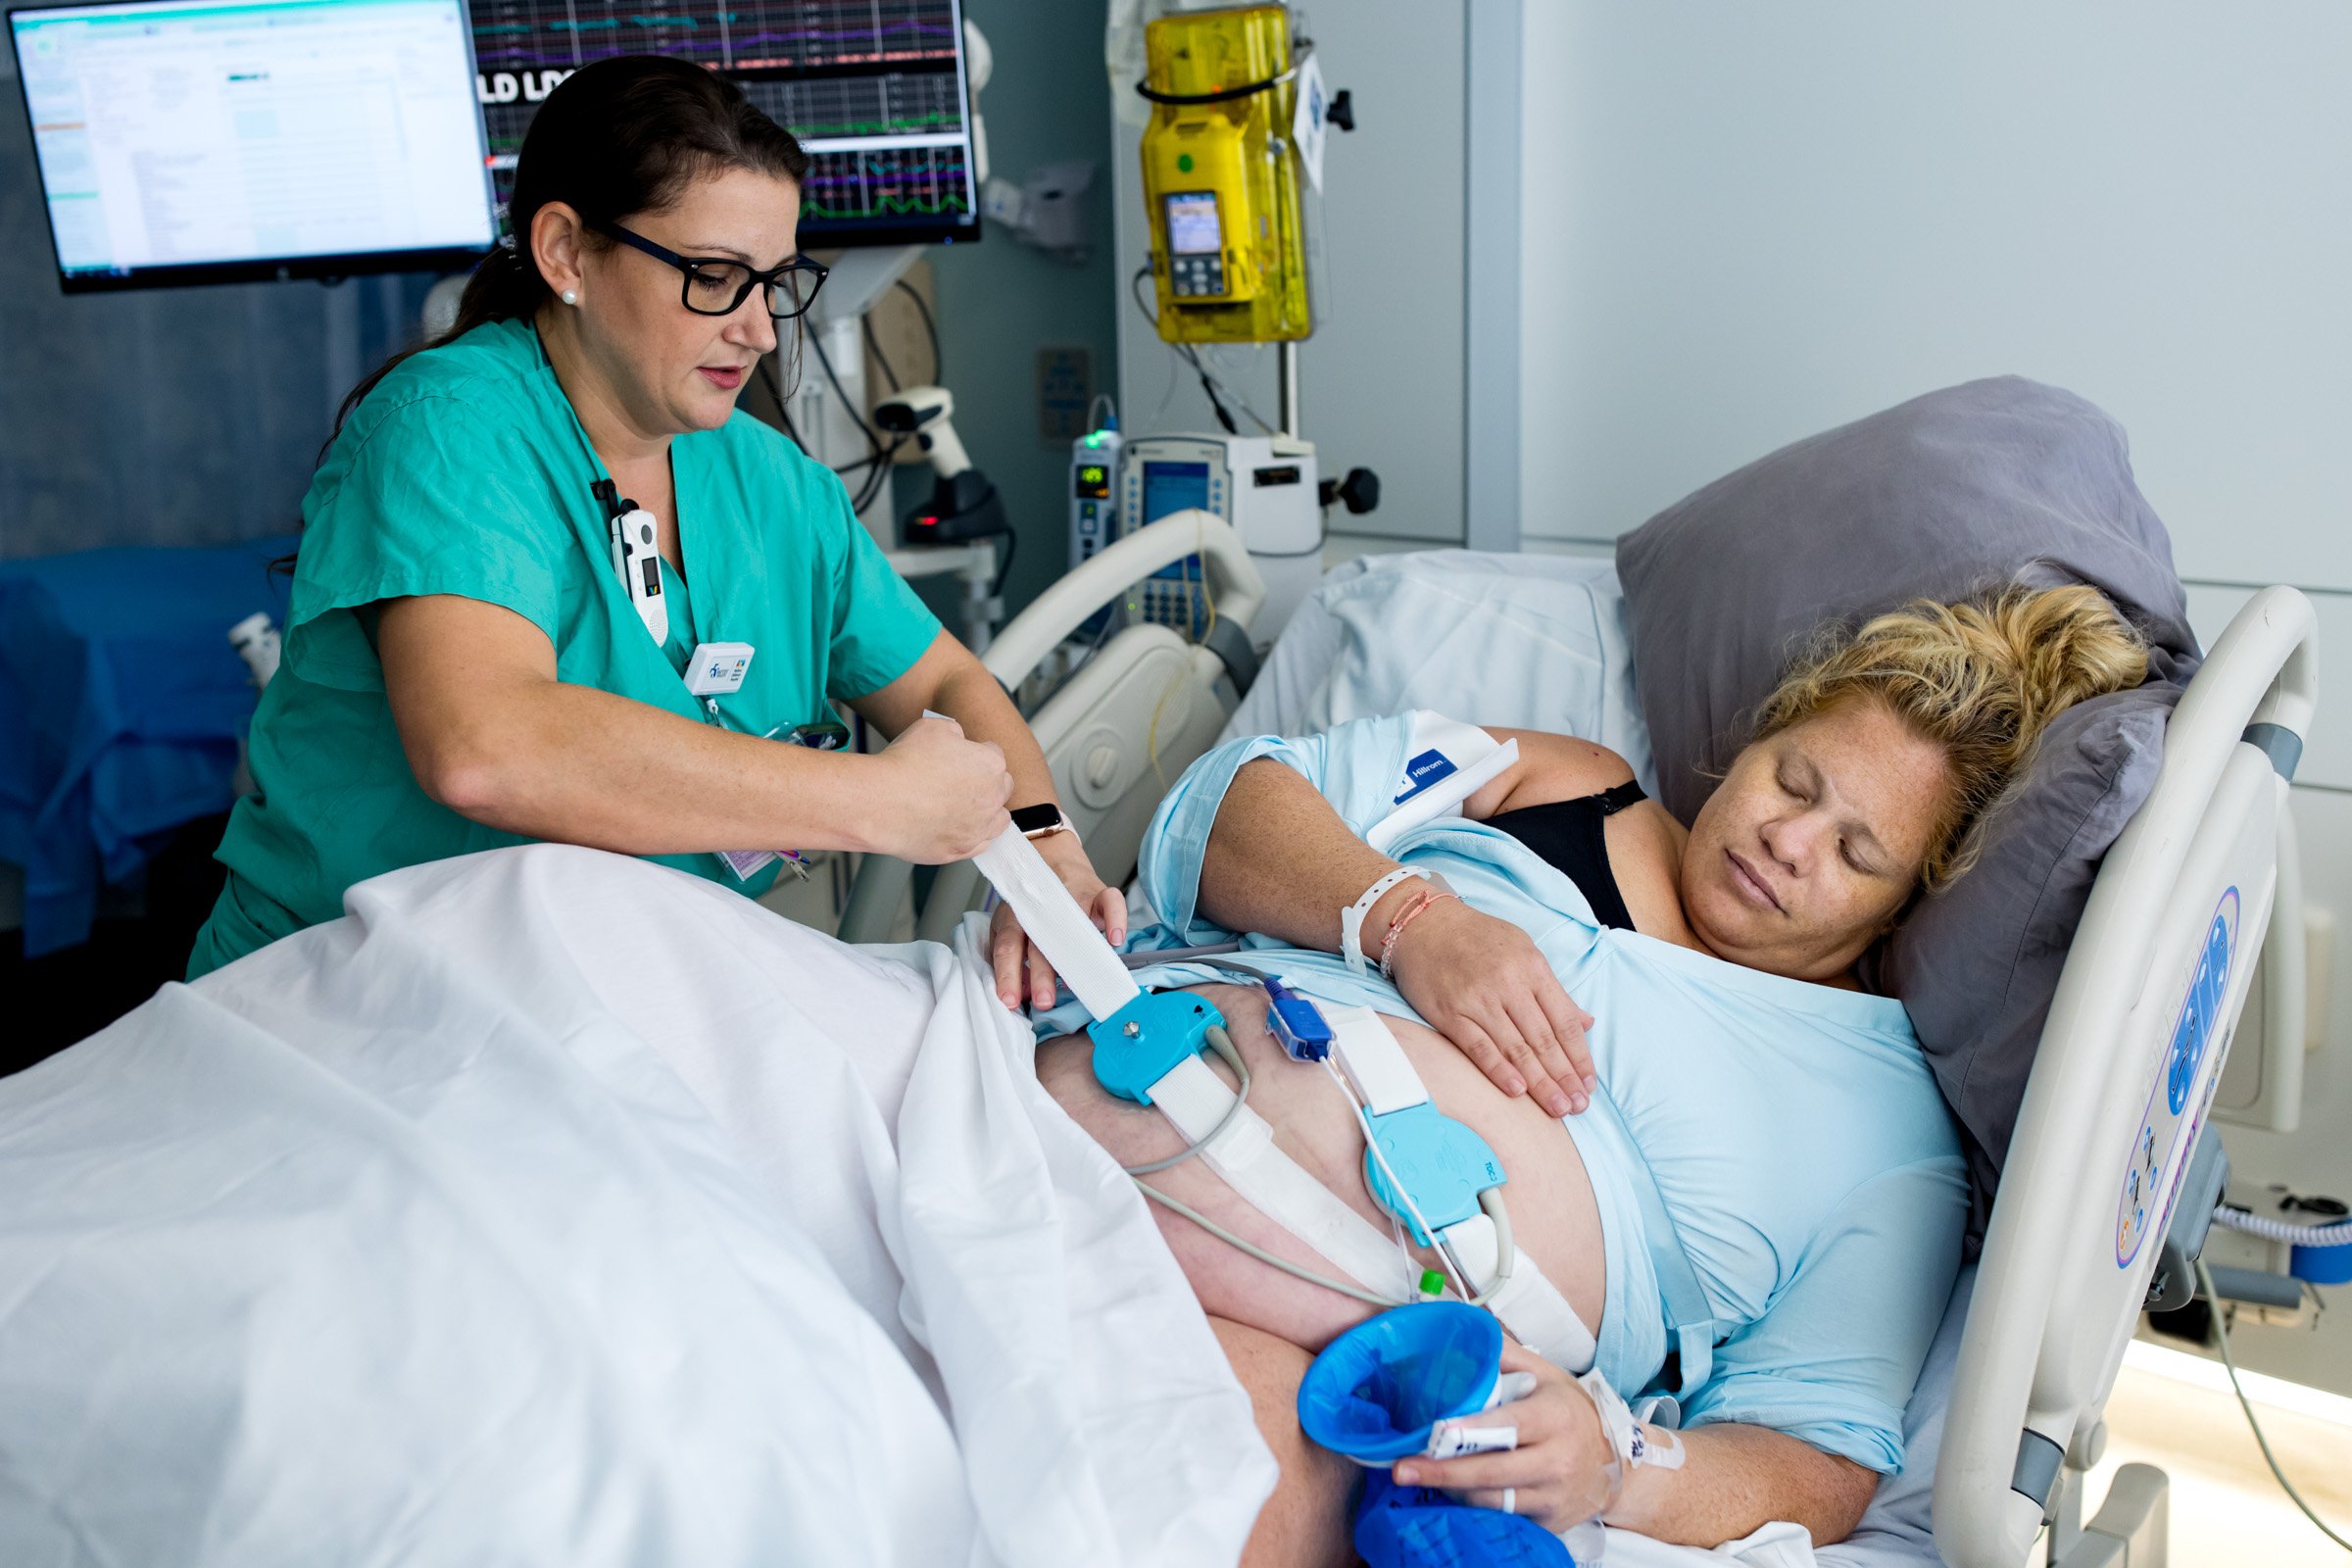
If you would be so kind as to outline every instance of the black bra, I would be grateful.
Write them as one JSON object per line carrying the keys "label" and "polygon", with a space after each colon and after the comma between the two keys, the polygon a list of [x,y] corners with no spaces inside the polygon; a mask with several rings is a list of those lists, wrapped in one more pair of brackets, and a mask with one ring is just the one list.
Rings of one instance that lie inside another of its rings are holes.
{"label": "black bra", "polygon": [[1636,928],[1609,863],[1604,835],[1606,818],[1647,797],[1638,781],[1630,780],[1618,786],[1590,796],[1522,808],[1489,817],[1486,824],[1508,833],[1569,878],[1587,898],[1596,917],[1605,927],[1632,930]]}

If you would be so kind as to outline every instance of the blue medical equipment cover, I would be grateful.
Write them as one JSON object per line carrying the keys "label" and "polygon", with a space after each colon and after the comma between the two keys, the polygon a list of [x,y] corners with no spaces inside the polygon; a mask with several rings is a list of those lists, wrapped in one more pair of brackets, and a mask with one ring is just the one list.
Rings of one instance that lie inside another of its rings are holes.
{"label": "blue medical equipment cover", "polygon": [[1531,1518],[1463,1504],[1449,1494],[1429,1488],[1396,1486],[1385,1470],[1367,1472],[1357,1504],[1351,1544],[1370,1568],[1578,1568],[1566,1544]]}
{"label": "blue medical equipment cover", "polygon": [[247,667],[227,640],[228,628],[259,610],[283,623],[288,586],[267,564],[293,548],[290,535],[205,549],[118,548],[0,563],[0,858],[24,868],[24,953],[30,957],[77,943],[88,936],[100,886],[132,877],[164,832],[231,806],[238,748],[257,701]]}
{"label": "blue medical equipment cover", "polygon": [[[1629,1398],[1651,1385],[1667,1354],[1664,1303],[1636,1192],[1645,1165],[1726,1338],[1703,1384],[1684,1401],[1686,1426],[1725,1420],[1776,1429],[1886,1474],[1900,1472],[1903,1410],[1956,1278],[1967,1197],[1964,1163],[1948,1113],[1898,1002],[1769,975],[1632,932],[1601,929],[1575,884],[1504,833],[1452,816],[1400,836],[1390,854],[1444,874],[1471,906],[1527,929],[1575,1000],[1596,1019],[1589,1041],[1601,1083],[1596,1111],[1565,1120],[1592,1180],[1601,1216],[1607,1281],[1596,1365]],[[1233,938],[1198,913],[1198,877],[1210,825],[1237,769],[1271,755],[1310,779],[1358,834],[1388,815],[1410,753],[1413,716],[1357,719],[1307,739],[1243,738],[1200,758],[1161,804],[1142,846],[1141,887],[1165,924],[1130,946],[1204,944]],[[1351,973],[1336,955],[1292,950],[1251,935],[1249,950],[1280,952],[1283,980],[1320,1001],[1417,1016],[1393,986]],[[1139,971],[1142,985],[1186,985],[1230,978],[1203,964],[1172,963]]]}
{"label": "blue medical equipment cover", "polygon": [[1322,1446],[1360,1461],[1389,1463],[1425,1450],[1435,1422],[1483,1410],[1498,1380],[1502,1327],[1491,1312],[1459,1300],[1411,1303],[1381,1312],[1338,1336],[1317,1355],[1302,1378],[1296,1401],[1302,1432]]}

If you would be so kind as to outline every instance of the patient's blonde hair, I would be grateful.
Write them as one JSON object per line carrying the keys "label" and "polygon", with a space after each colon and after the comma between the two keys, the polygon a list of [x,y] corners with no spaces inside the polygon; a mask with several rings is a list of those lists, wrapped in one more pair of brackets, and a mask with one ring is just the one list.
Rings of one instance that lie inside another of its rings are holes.
{"label": "patient's blonde hair", "polygon": [[1923,599],[1854,627],[1827,627],[1758,710],[1755,738],[1760,741],[1846,702],[1868,697],[1884,703],[1917,733],[1944,749],[1953,787],[1921,872],[1922,891],[1934,893],[1970,869],[1982,853],[1986,822],[2023,771],[2048,722],[2075,702],[2140,684],[2148,667],[2144,639],[2097,590],[2081,585],[2039,590],[2014,585],[1988,597],[1952,606]]}

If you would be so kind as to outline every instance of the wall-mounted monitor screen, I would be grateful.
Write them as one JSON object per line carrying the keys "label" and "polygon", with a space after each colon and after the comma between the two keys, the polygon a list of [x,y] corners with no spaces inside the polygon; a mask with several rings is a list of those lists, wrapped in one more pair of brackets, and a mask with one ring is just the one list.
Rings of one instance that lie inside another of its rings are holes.
{"label": "wall-mounted monitor screen", "polygon": [[16,8],[7,17],[62,284],[68,292],[165,284],[466,267],[489,248],[496,235],[467,20],[462,0],[134,0],[130,2]]}
{"label": "wall-mounted monitor screen", "polygon": [[804,187],[800,241],[807,250],[869,244],[969,242],[980,233],[960,0],[476,0],[471,17],[483,110],[501,212],[511,188],[511,170],[536,107],[573,69],[621,54],[660,54],[700,63],[737,81],[755,104],[797,135],[815,163]]}

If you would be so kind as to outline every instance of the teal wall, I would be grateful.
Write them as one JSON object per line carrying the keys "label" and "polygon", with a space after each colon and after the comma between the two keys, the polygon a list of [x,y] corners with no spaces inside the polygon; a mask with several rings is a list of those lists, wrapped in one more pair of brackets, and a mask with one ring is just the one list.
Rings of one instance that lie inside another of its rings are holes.
{"label": "teal wall", "polygon": [[[1066,568],[1068,446],[1040,438],[1035,368],[1040,348],[1077,344],[1091,350],[1096,388],[1116,389],[1116,283],[1111,237],[1108,87],[1101,57],[1102,21],[1099,12],[1047,0],[968,0],[967,13],[989,39],[995,58],[994,76],[979,98],[994,173],[1018,185],[1037,166],[1089,159],[1099,166],[1089,199],[1093,245],[1086,265],[1077,267],[992,230],[975,246],[935,248],[927,253],[937,295],[945,382],[956,396],[956,425],[973,459],[997,483],[1020,543],[1004,590],[1008,612],[1016,612]],[[909,467],[898,476],[901,512],[928,493],[930,470]]]}

